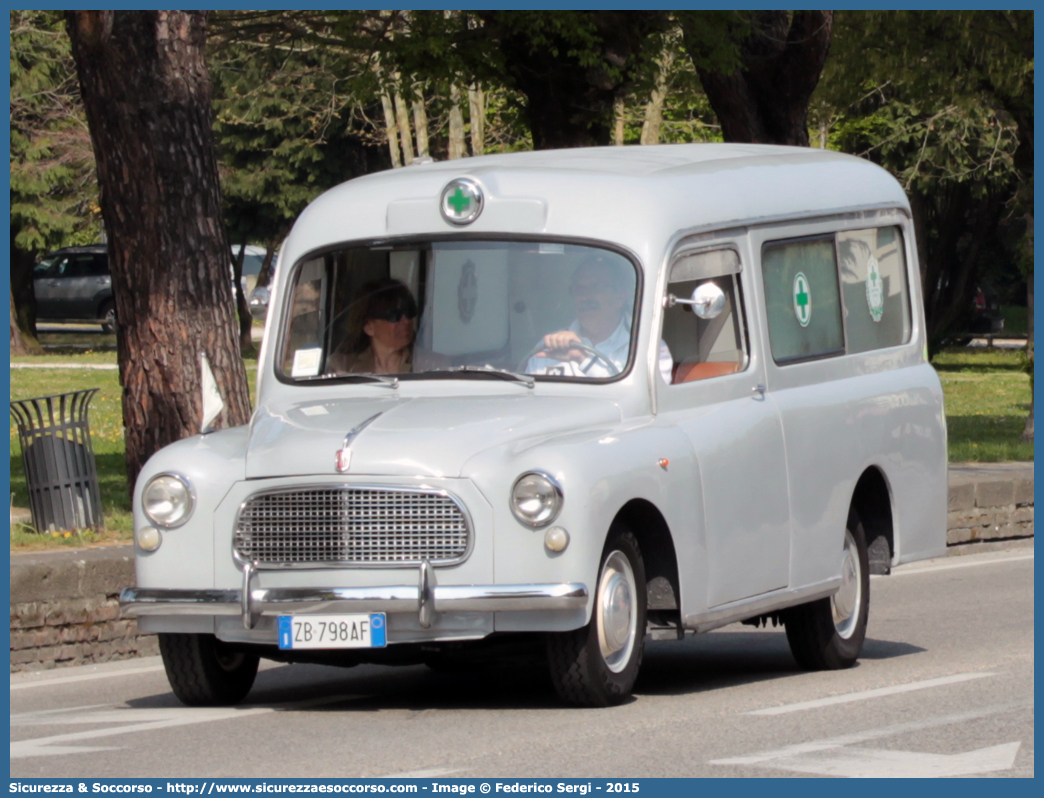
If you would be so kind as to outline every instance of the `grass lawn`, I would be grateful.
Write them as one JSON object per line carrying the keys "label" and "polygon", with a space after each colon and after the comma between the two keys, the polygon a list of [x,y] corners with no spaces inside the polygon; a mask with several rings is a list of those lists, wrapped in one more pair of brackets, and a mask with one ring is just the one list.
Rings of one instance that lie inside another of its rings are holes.
{"label": "grass lawn", "polygon": [[1024,357],[1021,350],[951,349],[938,354],[933,362],[940,376],[944,390],[949,439],[949,458],[951,462],[970,462],[1033,461],[1033,444],[1020,442],[1031,400],[1029,379],[1024,370]]}
{"label": "grass lawn", "polygon": [[[1030,391],[1021,351],[956,349],[938,354],[934,363],[941,377],[945,395],[951,462],[968,461],[990,462],[1033,459],[1033,445],[1019,442],[1029,407]],[[120,387],[116,370],[70,369],[11,369],[11,398],[27,398],[96,387],[100,389],[91,404],[90,422],[99,475],[106,530],[100,534],[41,536],[24,527],[12,529],[12,549],[23,550],[131,540],[132,524],[123,455],[124,450]],[[14,506],[29,506],[16,428],[12,423],[10,431],[11,481]],[[115,351],[96,351],[72,355],[55,353],[39,358],[15,358],[13,362],[115,363]],[[256,378],[257,359],[247,359],[246,364],[252,399]]]}
{"label": "grass lawn", "polygon": [[[40,535],[27,526],[15,525],[11,531],[11,550],[27,551],[37,549],[129,542],[132,538],[132,515],[126,478],[120,384],[117,370],[77,369],[12,369],[10,399],[20,399],[44,396],[92,388],[100,388],[90,404],[89,419],[103,508],[104,529],[97,534],[89,531]],[[43,362],[69,364],[116,363],[116,351],[93,351],[64,354],[70,350],[51,351],[44,356],[11,358],[13,363]],[[12,419],[10,426],[10,449],[11,501],[14,506],[25,508],[29,505],[17,429]],[[256,358],[245,360],[252,399],[255,385],[257,363]]]}

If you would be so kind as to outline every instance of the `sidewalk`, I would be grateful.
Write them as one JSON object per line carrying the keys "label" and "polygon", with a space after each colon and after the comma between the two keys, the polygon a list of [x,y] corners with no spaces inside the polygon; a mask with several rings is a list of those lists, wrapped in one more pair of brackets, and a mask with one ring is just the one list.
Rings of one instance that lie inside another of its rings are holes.
{"label": "sidewalk", "polygon": [[116,370],[119,368],[117,364],[79,363],[10,363],[10,369],[77,369],[100,370]]}

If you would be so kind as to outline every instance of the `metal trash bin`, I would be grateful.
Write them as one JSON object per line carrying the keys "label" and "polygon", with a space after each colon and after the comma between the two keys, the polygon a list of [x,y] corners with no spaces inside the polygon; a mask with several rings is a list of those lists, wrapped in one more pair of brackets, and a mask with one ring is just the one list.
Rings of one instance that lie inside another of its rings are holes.
{"label": "metal trash bin", "polygon": [[101,499],[95,459],[88,424],[88,406],[98,388],[10,402],[10,413],[17,424],[34,528],[39,532],[91,528],[97,530],[102,524]]}

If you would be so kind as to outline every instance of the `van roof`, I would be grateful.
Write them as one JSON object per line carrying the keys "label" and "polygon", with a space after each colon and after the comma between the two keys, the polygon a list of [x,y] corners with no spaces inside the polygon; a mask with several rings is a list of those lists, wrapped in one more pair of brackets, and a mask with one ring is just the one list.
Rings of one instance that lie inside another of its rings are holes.
{"label": "van roof", "polygon": [[[863,159],[835,152],[808,148],[743,144],[688,144],[589,148],[523,152],[414,165],[367,175],[347,182],[323,194],[302,213],[287,243],[287,256],[295,260],[309,250],[343,241],[405,235],[508,233],[583,237],[611,242],[650,255],[650,242],[662,242],[682,231],[743,225],[780,218],[797,218],[881,208],[910,208],[902,188],[888,172]],[[474,223],[462,228],[446,223],[439,211],[440,192],[450,180],[465,176],[481,184],[486,206]]]}

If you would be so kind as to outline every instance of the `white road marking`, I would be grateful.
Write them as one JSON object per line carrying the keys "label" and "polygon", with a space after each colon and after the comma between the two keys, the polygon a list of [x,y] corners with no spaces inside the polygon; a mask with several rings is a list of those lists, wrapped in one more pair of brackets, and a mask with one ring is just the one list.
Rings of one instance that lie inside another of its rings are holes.
{"label": "white road marking", "polygon": [[1014,742],[968,752],[949,755],[890,750],[855,748],[842,748],[817,755],[803,755],[766,763],[761,766],[803,773],[810,773],[827,776],[851,778],[940,778],[982,774],[1011,769],[1021,743]]}
{"label": "white road marking", "polygon": [[[953,558],[963,560],[959,562],[950,562],[946,561],[920,566],[901,566],[892,572],[888,578],[892,577],[955,569],[989,565],[1029,560],[1033,560],[1035,555],[1031,552],[1026,554],[1008,557],[987,558],[964,561],[964,557]],[[874,578],[887,578],[882,575]],[[976,555],[964,555],[971,558]]]}
{"label": "white road marking", "polygon": [[1034,708],[1033,700],[999,705],[917,721],[913,721],[842,735],[832,738],[796,744],[773,750],[742,756],[711,760],[708,764],[749,766],[842,748],[872,741],[942,726],[968,722],[993,715]]}
{"label": "white road marking", "polygon": [[456,773],[463,772],[458,769],[446,769],[435,768],[429,769],[413,771],[377,777],[380,778],[396,779],[417,778],[430,778],[441,777]]}
{"label": "white road marking", "polygon": [[165,669],[162,665],[154,665],[135,668],[129,668],[98,673],[86,673],[63,677],[14,683],[10,684],[10,691],[14,691],[44,686],[51,686],[65,684],[144,673],[161,672]]}
{"label": "white road marking", "polygon": [[977,673],[967,673],[874,689],[844,694],[789,704],[760,709],[742,713],[748,715],[777,715],[864,700],[964,682],[995,675],[991,672],[979,672]]}
{"label": "white road marking", "polygon": [[[149,713],[149,721],[128,723],[117,728],[105,728],[10,742],[10,755],[12,759],[36,756],[48,756],[60,753],[82,753],[95,749],[76,746],[61,745],[52,747],[54,743],[67,743],[90,740],[117,735],[157,730],[166,728],[245,717],[273,712],[273,707],[244,709],[176,708],[167,709],[164,719],[157,719],[155,711]],[[137,710],[125,710],[125,721],[136,721]]]}
{"label": "white road marking", "polygon": [[45,721],[38,716],[42,713],[27,713],[11,716],[11,726],[109,723],[124,723],[122,726],[67,733],[10,742],[10,759],[40,756],[86,753],[97,750],[115,750],[111,747],[101,748],[67,744],[118,735],[268,714],[280,710],[297,710],[359,698],[353,695],[334,695],[287,704],[259,707],[235,708],[198,708],[180,707],[136,710],[109,706],[108,711],[90,712],[73,711],[65,718],[52,713]]}

